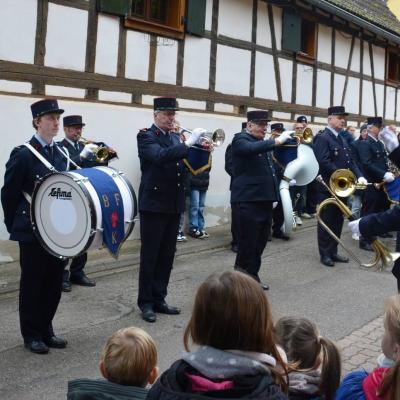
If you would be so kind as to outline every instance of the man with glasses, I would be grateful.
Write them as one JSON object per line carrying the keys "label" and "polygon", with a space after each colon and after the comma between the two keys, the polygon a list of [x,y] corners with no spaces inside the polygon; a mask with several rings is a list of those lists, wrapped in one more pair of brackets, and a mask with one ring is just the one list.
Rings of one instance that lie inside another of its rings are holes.
{"label": "man with glasses", "polygon": [[272,150],[283,143],[291,137],[287,132],[283,132],[278,138],[264,140],[269,119],[268,111],[258,110],[247,112],[247,128],[235,135],[232,144],[232,161],[234,178],[232,182],[231,193],[231,203],[235,205],[238,213],[240,229],[238,240],[238,250],[235,262],[235,269],[246,273],[258,281],[264,290],[268,290],[269,286],[261,282],[258,274],[261,264],[261,257],[267,242],[271,228],[273,204],[279,200],[279,189],[272,159]]}

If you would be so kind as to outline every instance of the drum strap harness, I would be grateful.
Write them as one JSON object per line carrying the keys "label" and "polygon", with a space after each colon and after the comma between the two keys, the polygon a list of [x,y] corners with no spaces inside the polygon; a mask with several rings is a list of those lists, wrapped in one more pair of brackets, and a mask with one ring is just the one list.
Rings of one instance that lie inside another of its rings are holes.
{"label": "drum strap harness", "polygon": [[[47,168],[52,172],[58,172],[51,163],[36,150],[30,143],[27,142],[23,144],[44,164],[46,168]],[[76,167],[78,169],[82,168],[79,166],[73,161],[69,158],[69,154],[67,149],[63,148],[65,152],[58,147],[60,146],[55,145],[55,146],[60,153],[67,159],[67,170],[69,170],[69,167],[70,163]],[[27,192],[23,191],[22,192],[25,198],[28,202],[30,205],[32,200],[30,195]]]}

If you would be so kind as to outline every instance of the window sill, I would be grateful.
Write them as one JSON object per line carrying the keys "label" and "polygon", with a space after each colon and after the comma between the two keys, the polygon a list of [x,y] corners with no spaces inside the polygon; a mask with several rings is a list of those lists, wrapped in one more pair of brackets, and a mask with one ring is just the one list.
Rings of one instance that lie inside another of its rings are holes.
{"label": "window sill", "polygon": [[139,19],[132,17],[126,17],[124,23],[125,28],[133,29],[148,33],[152,33],[158,35],[175,39],[184,39],[184,34],[183,25],[179,28],[161,24],[156,23],[151,21],[147,21]]}
{"label": "window sill", "polygon": [[316,63],[316,59],[314,57],[302,52],[297,52],[296,55],[296,60],[307,64],[313,65]]}

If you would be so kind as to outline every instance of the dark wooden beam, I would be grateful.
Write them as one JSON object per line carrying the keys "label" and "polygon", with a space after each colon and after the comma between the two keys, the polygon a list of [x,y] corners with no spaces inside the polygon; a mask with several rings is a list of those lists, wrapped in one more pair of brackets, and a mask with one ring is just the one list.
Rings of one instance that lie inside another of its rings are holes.
{"label": "dark wooden beam", "polygon": [[348,62],[347,66],[346,75],[342,96],[341,103],[342,107],[344,104],[347,88],[348,84],[350,68],[351,68],[352,57],[355,43],[355,37],[353,36],[352,38],[351,45],[350,49]]}
{"label": "dark wooden beam", "polygon": [[277,93],[278,101],[282,101],[282,94],[281,85],[280,70],[278,57],[276,41],[275,28],[273,14],[273,9],[271,4],[268,4],[268,15],[271,34],[272,51],[273,57],[275,74]]}
{"label": "dark wooden beam", "polygon": [[[213,0],[212,7],[212,14],[211,37],[210,55],[209,76],[209,91],[215,91],[216,77],[216,64],[217,48],[218,44],[217,40],[218,30],[219,8],[219,0]],[[214,101],[208,100],[206,104],[206,110],[211,112],[214,111],[214,107],[215,103]]]}

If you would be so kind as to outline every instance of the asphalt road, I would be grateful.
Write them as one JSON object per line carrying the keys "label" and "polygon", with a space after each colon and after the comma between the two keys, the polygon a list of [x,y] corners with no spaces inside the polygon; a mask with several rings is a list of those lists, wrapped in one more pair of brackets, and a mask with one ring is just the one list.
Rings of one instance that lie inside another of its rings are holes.
{"label": "asphalt road", "polygon": [[[196,288],[211,273],[232,269],[235,255],[226,247],[216,248],[211,235],[206,247],[202,241],[197,250],[195,239],[178,246],[192,246],[192,253],[177,257],[170,284],[168,303],[182,307],[182,314],[178,316],[159,316],[156,324],[148,324],[141,320],[136,305],[138,265],[114,271],[110,274],[97,277],[97,286],[93,288],[73,287],[72,293],[64,294],[54,323],[57,334],[68,339],[70,345],[64,350],[53,350],[45,356],[31,354],[23,348],[19,331],[17,298],[16,293],[0,296],[0,399],[14,400],[59,399],[66,398],[67,380],[84,377],[91,378],[99,377],[98,364],[102,346],[109,335],[119,328],[133,325],[145,328],[157,342],[159,354],[159,366],[162,371],[183,353],[182,339],[184,327],[189,318]],[[337,264],[333,269],[320,265],[317,253],[315,224],[308,222],[287,243],[277,239],[267,245],[260,276],[271,285],[271,290],[267,293],[276,317],[287,315],[302,315],[315,321],[323,334],[336,341],[383,313],[383,299],[396,292],[396,284],[389,271],[379,272],[361,270],[355,263]],[[372,254],[358,251],[357,245],[346,231],[343,238],[355,252],[367,260]],[[395,240],[389,239],[385,242],[393,249]],[[222,234],[220,229],[211,233],[215,235]],[[224,237],[229,238],[226,231]]]}

